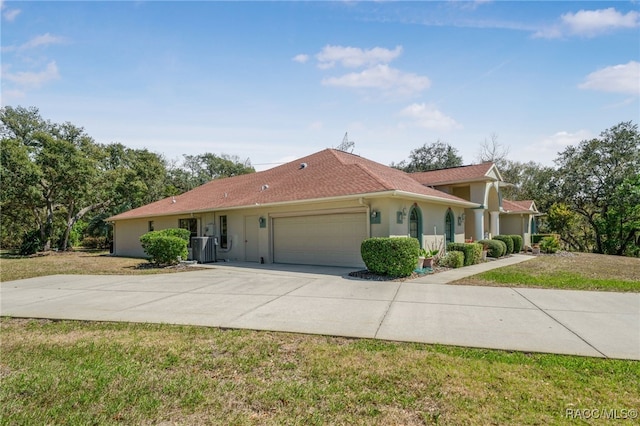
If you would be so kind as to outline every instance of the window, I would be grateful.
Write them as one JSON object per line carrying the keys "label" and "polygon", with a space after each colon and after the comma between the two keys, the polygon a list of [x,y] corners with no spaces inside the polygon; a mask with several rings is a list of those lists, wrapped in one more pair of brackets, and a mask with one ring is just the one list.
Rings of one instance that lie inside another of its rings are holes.
{"label": "window", "polygon": [[220,216],[220,247],[225,249],[228,248],[227,227],[227,216]]}
{"label": "window", "polygon": [[148,232],[154,231],[154,221],[150,220],[152,221],[148,221]]}
{"label": "window", "polygon": [[454,242],[455,238],[455,218],[453,213],[451,209],[448,209],[445,218],[445,227],[446,243]]}
{"label": "window", "polygon": [[[190,231],[191,233],[190,239],[198,236],[197,227],[197,219],[193,218],[188,218],[190,219],[179,219],[179,223],[178,227],[182,229],[186,229]],[[191,247],[190,240],[189,242],[189,247]]]}
{"label": "window", "polygon": [[422,220],[421,213],[418,207],[414,205],[411,209],[409,215],[409,231],[410,237],[418,239],[421,248],[422,246]]}

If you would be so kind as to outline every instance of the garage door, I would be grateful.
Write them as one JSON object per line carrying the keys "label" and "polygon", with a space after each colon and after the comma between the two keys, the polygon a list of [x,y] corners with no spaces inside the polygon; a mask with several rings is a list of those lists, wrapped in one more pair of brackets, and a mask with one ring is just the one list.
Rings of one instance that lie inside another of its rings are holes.
{"label": "garage door", "polygon": [[347,266],[364,267],[360,253],[360,247],[363,240],[367,238],[367,228],[366,213],[349,213],[347,214],[333,214],[274,218],[273,222],[274,238],[274,262],[280,263],[338,266]]}

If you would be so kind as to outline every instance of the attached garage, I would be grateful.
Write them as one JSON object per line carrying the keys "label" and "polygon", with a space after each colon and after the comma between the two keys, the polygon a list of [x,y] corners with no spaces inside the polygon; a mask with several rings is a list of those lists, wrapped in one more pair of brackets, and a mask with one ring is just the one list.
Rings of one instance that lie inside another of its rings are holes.
{"label": "attached garage", "polygon": [[346,213],[285,217],[274,217],[273,222],[274,263],[358,267],[364,267],[360,252],[361,242],[368,237],[366,213],[359,212],[357,213]]}

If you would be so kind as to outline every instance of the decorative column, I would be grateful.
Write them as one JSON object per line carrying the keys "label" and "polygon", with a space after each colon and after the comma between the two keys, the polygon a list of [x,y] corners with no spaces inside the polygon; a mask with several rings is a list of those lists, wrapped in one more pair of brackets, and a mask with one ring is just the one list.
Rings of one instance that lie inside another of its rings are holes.
{"label": "decorative column", "polygon": [[500,212],[498,211],[492,211],[491,213],[490,211],[491,223],[491,228],[490,226],[492,236],[500,235],[499,224],[499,216]]}
{"label": "decorative column", "polygon": [[484,239],[484,215],[485,209],[481,208],[473,209],[474,213],[475,230],[474,241],[478,241]]}

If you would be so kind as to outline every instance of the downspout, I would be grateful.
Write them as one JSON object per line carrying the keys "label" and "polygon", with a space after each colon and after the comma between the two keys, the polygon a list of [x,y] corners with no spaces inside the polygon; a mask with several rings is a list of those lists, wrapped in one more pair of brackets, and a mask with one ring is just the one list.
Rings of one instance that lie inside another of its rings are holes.
{"label": "downspout", "polygon": [[367,203],[365,203],[363,198],[361,196],[358,200],[360,205],[365,206],[366,206],[367,226],[368,234],[368,238],[371,238],[372,232],[371,215],[371,206]]}

